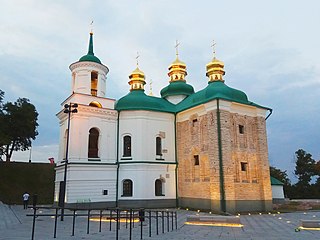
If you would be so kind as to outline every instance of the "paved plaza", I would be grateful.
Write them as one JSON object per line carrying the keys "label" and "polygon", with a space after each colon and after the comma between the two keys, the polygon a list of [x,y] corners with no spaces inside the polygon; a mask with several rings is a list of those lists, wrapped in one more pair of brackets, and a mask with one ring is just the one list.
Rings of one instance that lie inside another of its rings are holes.
{"label": "paved plaza", "polygon": [[[167,232],[167,227],[165,223],[165,233],[162,233],[161,224],[159,226],[158,236],[156,233],[155,222],[152,222],[152,228],[151,237],[149,237],[149,226],[147,220],[143,225],[143,239],[159,239],[163,240],[168,239],[194,239],[198,240],[207,239],[250,240],[248,239],[259,240],[263,239],[272,240],[279,239],[288,240],[301,239],[305,240],[310,239],[315,240],[320,239],[320,231],[314,230],[302,230],[296,233],[295,229],[300,225],[300,219],[320,220],[320,211],[315,211],[288,213],[240,215],[242,227],[202,226],[198,225],[185,225],[187,216],[198,214],[197,212],[182,210],[178,210],[177,230],[171,231],[171,221],[169,226],[170,232]],[[31,239],[33,217],[26,216],[26,214],[32,214],[34,210],[30,209],[24,210],[23,206],[15,205],[10,207],[0,203],[0,239],[7,240]],[[56,239],[116,239],[115,223],[112,223],[112,227],[111,231],[109,230],[110,222],[102,222],[102,229],[99,233],[99,222],[90,221],[89,234],[87,234],[87,217],[78,215],[75,226],[75,236],[71,236],[72,230],[72,217],[65,217],[64,221],[57,220],[57,234]],[[36,218],[35,235],[34,239],[53,239],[54,223],[54,218],[50,217],[40,216]],[[119,234],[119,239],[129,239],[129,228],[126,228],[125,223],[121,223]],[[140,223],[135,223],[132,233],[132,239],[140,239]],[[53,209],[43,209],[41,214],[54,213]],[[203,215],[209,213],[199,213]]]}

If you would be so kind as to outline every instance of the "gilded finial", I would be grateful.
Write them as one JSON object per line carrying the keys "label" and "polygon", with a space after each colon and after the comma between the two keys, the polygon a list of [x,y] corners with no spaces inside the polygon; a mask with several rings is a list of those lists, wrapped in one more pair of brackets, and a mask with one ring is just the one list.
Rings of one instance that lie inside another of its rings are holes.
{"label": "gilded finial", "polygon": [[138,59],[140,57],[139,52],[137,52],[136,61],[136,62],[137,68],[139,64]]}
{"label": "gilded finial", "polygon": [[178,46],[181,44],[177,41],[179,40],[176,40],[176,46],[175,44],[176,52],[176,57],[178,58],[179,53],[178,52]]}
{"label": "gilded finial", "polygon": [[92,36],[93,32],[93,21],[94,23],[93,19],[90,24],[90,30],[91,28],[90,33]]}
{"label": "gilded finial", "polygon": [[211,42],[213,42],[211,46],[213,50],[213,59],[217,58],[216,57],[216,53],[215,46],[216,44],[214,40]]}

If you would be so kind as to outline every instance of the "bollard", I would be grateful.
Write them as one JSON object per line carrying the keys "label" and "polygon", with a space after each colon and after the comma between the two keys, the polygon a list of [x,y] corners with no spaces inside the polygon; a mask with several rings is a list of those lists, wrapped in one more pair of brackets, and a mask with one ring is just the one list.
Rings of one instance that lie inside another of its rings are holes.
{"label": "bollard", "polygon": [[99,232],[101,232],[102,222],[102,210],[100,210],[100,219],[99,228]]}
{"label": "bollard", "polygon": [[54,238],[56,238],[57,226],[58,212],[59,209],[57,207],[55,214],[55,218],[54,233]]}
{"label": "bollard", "polygon": [[140,222],[146,221],[145,220],[145,210],[142,208],[141,208],[138,213],[139,214],[139,218]]}
{"label": "bollard", "polygon": [[128,223],[128,211],[126,209],[125,213],[126,213],[125,219],[126,217],[125,225],[127,230],[128,226],[127,227]]}
{"label": "bollard", "polygon": [[116,217],[116,240],[120,239],[119,238],[119,208],[117,208],[116,213],[117,214]]}
{"label": "bollard", "polygon": [[174,215],[172,214],[174,214],[172,210],[171,214],[171,218],[172,228],[172,232],[174,228],[174,220],[173,222],[174,218]]}
{"label": "bollard", "polygon": [[33,197],[33,208],[35,208],[37,204],[38,199],[38,195],[36,194],[34,194]]}
{"label": "bollard", "polygon": [[149,237],[151,237],[151,227],[152,221],[151,216],[151,212],[149,209]]}
{"label": "bollard", "polygon": [[132,209],[130,209],[130,214],[129,227],[130,227],[129,232],[129,239],[131,240],[132,238]]}
{"label": "bollard", "polygon": [[76,210],[73,210],[73,218],[72,231],[72,236],[74,236],[75,224]]}
{"label": "bollard", "polygon": [[167,210],[167,230],[169,233],[169,212]]}
{"label": "bollard", "polygon": [[175,228],[177,231],[177,212],[175,212]]}
{"label": "bollard", "polygon": [[33,209],[34,210],[33,217],[32,233],[32,238],[31,239],[33,240],[34,238],[35,225],[36,213],[37,210],[35,206],[34,205]]}
{"label": "bollard", "polygon": [[164,233],[164,211],[162,211],[162,216],[161,214],[162,222],[162,233]]}
{"label": "bollard", "polygon": [[109,223],[110,221],[110,226],[109,231],[113,230],[112,229],[112,210],[110,210],[110,214],[109,221],[110,219]]}
{"label": "bollard", "polygon": [[158,236],[158,211],[156,211],[156,233]]}
{"label": "bollard", "polygon": [[87,225],[87,234],[89,234],[90,220],[90,210],[88,210],[88,214]]}

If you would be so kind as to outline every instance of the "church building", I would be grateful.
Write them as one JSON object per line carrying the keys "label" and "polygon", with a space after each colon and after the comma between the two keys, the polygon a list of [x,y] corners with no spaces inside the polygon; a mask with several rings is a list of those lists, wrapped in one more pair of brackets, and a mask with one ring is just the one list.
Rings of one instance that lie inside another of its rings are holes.
{"label": "church building", "polygon": [[[161,97],[156,97],[145,93],[145,73],[137,67],[129,76],[129,93],[118,100],[107,98],[108,93],[114,89],[106,89],[107,74],[109,70],[93,52],[93,33],[90,33],[88,53],[69,66],[72,74],[71,94],[62,104],[62,109],[57,115],[60,125],[59,158],[56,169],[54,202],[60,202],[65,185],[65,200],[66,206],[86,204],[97,207],[142,207],[147,208],[180,207],[194,209],[202,209],[216,212],[267,211],[272,208],[272,195],[270,179],[266,127],[266,120],[271,115],[272,109],[249,101],[247,95],[242,91],[229,87],[224,80],[224,63],[214,57],[206,66],[207,86],[202,90],[195,92],[191,84],[186,82],[187,66],[178,57],[169,65],[168,84],[160,92]],[[64,107],[68,103],[78,110],[66,115]]]}

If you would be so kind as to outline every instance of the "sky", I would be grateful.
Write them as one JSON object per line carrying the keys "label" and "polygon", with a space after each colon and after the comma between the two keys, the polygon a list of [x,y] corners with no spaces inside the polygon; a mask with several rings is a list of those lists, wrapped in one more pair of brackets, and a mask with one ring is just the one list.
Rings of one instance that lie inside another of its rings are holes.
{"label": "sky", "polygon": [[[242,0],[215,1],[211,0],[195,1],[181,0],[135,1],[129,0],[109,1],[85,0],[69,1],[27,0],[0,0],[1,5],[0,14],[0,89],[5,91],[5,101],[14,101],[21,96],[27,98],[35,105],[39,115],[39,134],[33,143],[31,158],[33,162],[48,162],[49,157],[58,157],[59,123],[55,114],[62,108],[60,104],[71,94],[71,73],[68,66],[87,53],[90,23],[93,19],[94,45],[94,52],[108,68],[106,97],[118,99],[129,92],[128,75],[135,69],[137,52],[139,52],[139,67],[145,72],[147,84],[152,80],[153,95],[160,96],[160,90],[168,84],[168,67],[175,58],[175,40],[180,41],[179,58],[187,64],[188,75],[186,79],[197,91],[206,87],[205,65],[212,60],[212,41],[216,41],[216,57],[224,62],[226,74],[224,78],[228,86],[242,90],[247,94],[250,101],[272,108],[274,112],[267,121],[269,156],[270,164],[287,172],[292,179],[295,163],[295,151],[301,148],[312,154],[314,159],[320,160],[319,136],[320,130],[319,118],[320,80],[320,67],[319,63],[320,49],[319,13],[320,2],[316,0],[303,1],[289,0],[270,0],[266,1]],[[30,151],[13,153],[13,161],[29,161]]]}

